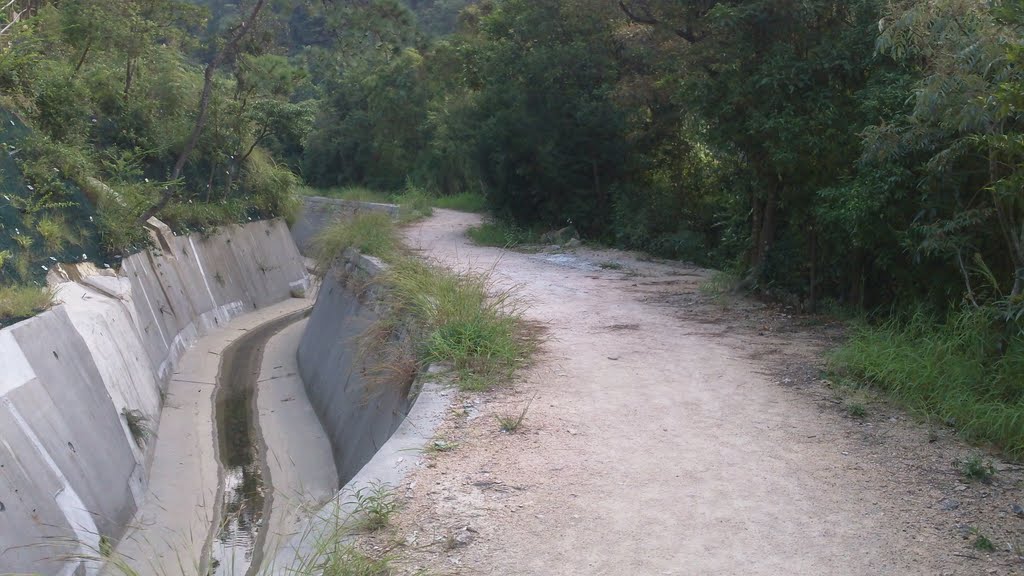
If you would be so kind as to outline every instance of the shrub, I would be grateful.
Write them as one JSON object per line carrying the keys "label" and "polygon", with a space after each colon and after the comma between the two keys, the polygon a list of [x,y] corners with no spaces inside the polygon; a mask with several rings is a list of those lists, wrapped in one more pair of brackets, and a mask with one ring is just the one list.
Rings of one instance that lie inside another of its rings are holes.
{"label": "shrub", "polygon": [[838,370],[863,379],[886,392],[910,408],[930,417],[935,417],[956,427],[965,437],[977,441],[994,443],[1013,457],[1024,457],[1024,386],[1024,338],[1018,329],[1006,333],[1001,322],[990,309],[963,308],[942,322],[920,310],[906,319],[895,319],[876,326],[862,325],[855,329],[849,341],[831,355],[831,364]]}
{"label": "shrub", "polygon": [[256,148],[246,161],[242,176],[242,185],[254,207],[262,216],[272,216],[284,218],[290,225],[295,222],[301,204],[295,194],[300,180],[287,167],[277,164],[270,155]]}

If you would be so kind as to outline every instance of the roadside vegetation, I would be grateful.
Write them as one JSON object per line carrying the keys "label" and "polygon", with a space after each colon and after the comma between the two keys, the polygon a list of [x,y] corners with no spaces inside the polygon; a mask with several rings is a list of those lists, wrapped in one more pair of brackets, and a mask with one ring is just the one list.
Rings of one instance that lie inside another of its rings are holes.
{"label": "roadside vegetation", "polygon": [[[474,242],[515,247],[539,232],[572,226],[583,238],[730,271],[732,288],[798,303],[802,311],[848,310],[867,319],[833,360],[835,369],[875,385],[929,418],[947,420],[968,436],[1022,456],[1019,370],[1024,323],[1024,8],[1016,1],[809,0],[798,5],[774,0],[680,2],[676,0],[442,0],[361,2],[164,0],[15,0],[0,18],[0,164],[4,186],[0,200],[0,286],[37,284],[53,259],[116,264],[117,257],[147,244],[139,222],[154,214],[179,231],[204,230],[257,218],[294,216],[297,193],[316,193],[403,204],[403,219],[423,218],[434,206],[486,212],[494,219],[470,232]],[[920,357],[936,358],[951,380],[921,366]]]}
{"label": "roadside vegetation", "polygon": [[831,360],[836,370],[864,381],[885,391],[912,411],[955,428],[967,438],[977,442],[994,444],[1016,459],[1024,455],[1024,338],[1020,332],[989,316],[989,310],[966,307],[940,322],[924,311],[919,311],[906,318],[896,318],[877,325],[862,324],[854,328],[848,342],[832,355]]}
{"label": "roadside vegetation", "polygon": [[[362,213],[325,228],[316,239],[318,268],[325,273],[339,256],[349,247],[380,258],[387,264],[387,268],[377,280],[384,288],[386,313],[375,332],[378,346],[411,344],[416,362],[421,368],[434,363],[451,366],[457,376],[457,384],[464,389],[486,389],[508,382],[516,370],[528,361],[537,344],[537,333],[528,328],[522,319],[523,303],[514,287],[502,287],[495,284],[488,273],[456,273],[426,263],[404,252],[397,235],[397,228],[387,215],[375,213]],[[384,354],[391,358],[402,358],[403,354]]]}
{"label": "roadside vegetation", "polygon": [[482,246],[487,246],[507,248],[511,248],[521,245],[536,244],[540,242],[541,235],[533,230],[525,229],[508,221],[492,219],[471,228],[467,232],[467,236],[475,243]]}
{"label": "roadside vegetation", "polygon": [[33,285],[0,285],[0,328],[14,323],[22,319],[28,318],[51,307],[53,296],[48,289]]}

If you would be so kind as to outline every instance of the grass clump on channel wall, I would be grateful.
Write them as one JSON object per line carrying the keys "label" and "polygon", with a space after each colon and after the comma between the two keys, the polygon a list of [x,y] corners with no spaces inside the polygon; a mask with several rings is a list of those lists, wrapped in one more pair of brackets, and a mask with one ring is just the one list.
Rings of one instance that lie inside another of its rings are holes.
{"label": "grass clump on channel wall", "polygon": [[2,285],[0,289],[0,328],[14,323],[23,319],[28,318],[49,308],[52,303],[53,297],[52,293],[47,289],[31,285]]}
{"label": "grass clump on channel wall", "polygon": [[410,334],[418,366],[422,367],[434,363],[450,365],[458,376],[458,384],[465,389],[488,389],[508,380],[529,358],[537,345],[536,334],[527,329],[522,317],[524,305],[515,288],[498,288],[488,273],[457,273],[425,263],[407,254],[401,246],[394,223],[385,214],[365,213],[325,228],[316,241],[318,266],[323,272],[347,248],[351,247],[383,260],[388,267],[378,280],[385,289],[388,311],[378,332],[392,334],[402,331]]}
{"label": "grass clump on channel wall", "polygon": [[952,426],[965,438],[977,442],[993,444],[1013,458],[1024,458],[1024,336],[1018,326],[994,320],[988,308],[965,308],[951,314],[944,322],[938,322],[932,315],[919,311],[906,318],[890,320],[878,326],[864,325],[856,328],[846,344],[833,353],[830,363],[838,373],[862,380],[884,391],[911,410],[928,419]]}

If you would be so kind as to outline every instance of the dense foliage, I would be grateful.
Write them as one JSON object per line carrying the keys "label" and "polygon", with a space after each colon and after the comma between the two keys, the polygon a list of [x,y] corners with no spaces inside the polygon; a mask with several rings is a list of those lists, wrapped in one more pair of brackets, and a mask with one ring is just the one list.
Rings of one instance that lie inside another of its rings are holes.
{"label": "dense foliage", "polygon": [[[970,384],[974,398],[1020,402],[1009,390],[1018,366],[1024,306],[1024,7],[1011,0],[358,0],[347,1],[20,0],[0,24],[0,101],[35,131],[14,156],[33,193],[20,196],[25,245],[74,244],[77,234],[60,234],[77,185],[96,203],[104,244],[118,251],[141,241],[136,220],[154,211],[178,227],[198,227],[257,216],[287,214],[298,179],[317,187],[369,187],[388,192],[415,189],[442,196],[484,195],[502,230],[532,231],[572,224],[587,238],[733,270],[741,286],[815,310],[821,301],[886,317],[916,310],[912,325],[895,321],[884,328],[891,338],[908,340],[928,321],[971,333],[972,346],[956,349],[1002,385]],[[33,268],[19,247],[0,248],[5,278]],[[903,372],[883,370],[861,353],[847,368],[876,379]],[[865,338],[862,352],[886,340]]]}
{"label": "dense foliage", "polygon": [[[285,50],[259,31],[270,28],[276,14],[257,10],[261,3],[247,2],[224,30],[205,30],[208,13],[201,6],[173,0],[68,0],[53,2],[16,2],[0,46],[0,107],[17,115],[3,126],[3,138],[14,164],[4,166],[6,190],[0,210],[16,209],[7,227],[16,228],[25,239],[5,248],[8,254],[0,279],[26,282],[45,269],[51,257],[65,258],[68,246],[79,246],[97,231],[104,250],[78,250],[79,258],[105,259],[146,242],[139,220],[150,210],[178,229],[194,229],[259,217],[287,215],[294,203],[292,189],[299,180],[284,164],[298,162],[303,138],[313,122],[314,105],[292,98],[307,73],[279,54]],[[257,33],[239,35],[242,23]],[[206,109],[201,105],[207,86]],[[210,64],[217,55],[219,67]]]}
{"label": "dense foliage", "polygon": [[305,173],[313,183],[401,187],[408,178],[439,193],[483,192],[497,215],[523,226],[559,226],[571,221],[589,237],[740,270],[746,286],[795,297],[811,308],[823,297],[865,309],[924,301],[940,309],[962,302],[1020,304],[1022,198],[1019,184],[1020,26],[1012,3],[991,5],[951,0],[894,4],[876,0],[791,2],[787,0],[631,0],[490,0],[463,8],[454,34],[438,37],[418,33],[414,17],[393,17],[373,49],[350,55],[334,74],[315,129],[306,142]]}

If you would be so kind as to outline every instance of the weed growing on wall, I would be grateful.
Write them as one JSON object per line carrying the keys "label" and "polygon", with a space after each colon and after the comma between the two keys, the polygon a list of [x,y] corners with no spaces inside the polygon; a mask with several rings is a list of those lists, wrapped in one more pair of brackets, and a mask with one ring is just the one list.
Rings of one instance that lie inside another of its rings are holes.
{"label": "weed growing on wall", "polygon": [[48,289],[32,285],[5,285],[0,287],[0,327],[12,324],[16,321],[30,317],[49,308],[53,302],[53,295]]}

